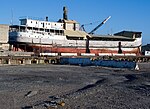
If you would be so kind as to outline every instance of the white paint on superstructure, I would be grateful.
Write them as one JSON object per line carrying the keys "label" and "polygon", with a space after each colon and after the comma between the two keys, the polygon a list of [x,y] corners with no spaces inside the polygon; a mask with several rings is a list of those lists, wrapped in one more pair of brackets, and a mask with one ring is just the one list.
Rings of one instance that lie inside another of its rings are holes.
{"label": "white paint on superstructure", "polygon": [[20,19],[21,23],[21,25],[32,27],[38,28],[49,29],[63,29],[63,23],[55,22],[42,21],[29,19]]}

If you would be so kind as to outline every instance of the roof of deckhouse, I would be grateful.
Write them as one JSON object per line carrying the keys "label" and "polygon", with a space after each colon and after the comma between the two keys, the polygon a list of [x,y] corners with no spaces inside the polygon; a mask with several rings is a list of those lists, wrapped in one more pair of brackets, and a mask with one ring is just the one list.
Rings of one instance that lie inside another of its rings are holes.
{"label": "roof of deckhouse", "polygon": [[115,35],[128,33],[133,34],[141,34],[142,32],[130,31],[122,31],[117,33],[113,34]]}

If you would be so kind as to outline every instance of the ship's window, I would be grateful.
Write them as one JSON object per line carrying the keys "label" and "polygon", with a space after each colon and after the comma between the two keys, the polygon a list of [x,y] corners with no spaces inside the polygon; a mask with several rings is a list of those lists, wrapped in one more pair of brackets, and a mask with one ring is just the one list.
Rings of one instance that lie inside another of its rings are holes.
{"label": "ship's window", "polygon": [[56,27],[56,24],[55,25]]}
{"label": "ship's window", "polygon": [[37,22],[36,23],[37,25]]}
{"label": "ship's window", "polygon": [[52,33],[54,33],[54,30],[52,29],[49,31]]}
{"label": "ship's window", "polygon": [[32,21],[31,22],[32,24]]}
{"label": "ship's window", "polygon": [[40,28],[40,31],[44,31],[44,29]]}
{"label": "ship's window", "polygon": [[39,29],[37,28],[33,28],[33,30],[37,31]]}
{"label": "ship's window", "polygon": [[20,26],[22,27],[18,28],[20,29],[20,32],[25,32],[25,27]]}
{"label": "ship's window", "polygon": [[49,32],[49,29],[45,29],[45,32]]}
{"label": "ship's window", "polygon": [[63,30],[60,30],[59,33],[59,35],[63,35]]}
{"label": "ship's window", "polygon": [[28,20],[21,20],[21,25],[26,25],[27,21]]}
{"label": "ship's window", "polygon": [[59,35],[59,30],[55,30],[55,34],[58,35]]}
{"label": "ship's window", "polygon": [[135,38],[140,38],[141,36],[141,34],[137,34],[136,33]]}
{"label": "ship's window", "polygon": [[32,27],[27,27],[28,30],[32,30]]}

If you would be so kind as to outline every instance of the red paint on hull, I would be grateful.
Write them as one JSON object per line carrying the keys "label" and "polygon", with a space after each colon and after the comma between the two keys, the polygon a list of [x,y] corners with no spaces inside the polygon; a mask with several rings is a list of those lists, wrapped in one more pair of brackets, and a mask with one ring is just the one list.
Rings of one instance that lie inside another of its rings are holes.
{"label": "red paint on hull", "polygon": [[[68,48],[51,48],[51,52],[65,53],[85,53],[86,51],[86,49],[82,49]],[[101,53],[118,53],[118,51],[116,50],[100,49],[90,49],[90,53],[98,54]],[[123,55],[125,53],[135,53],[135,54],[139,53],[139,52],[138,48],[133,49],[135,50],[129,51],[123,51]]]}
{"label": "red paint on hull", "polygon": [[[34,46],[33,44],[32,46],[30,45],[26,46],[28,45],[17,45],[15,46],[14,44],[14,50],[17,51],[26,51],[38,53],[76,53],[80,54],[81,53],[85,53],[86,51],[86,49],[84,48],[69,48],[57,47],[38,45]],[[93,53],[97,55],[100,53],[118,53],[118,50],[113,50],[105,48],[101,48],[97,49],[90,49],[90,53]],[[130,51],[124,51],[123,49],[123,54],[127,53],[131,53],[139,55],[140,54],[140,50],[139,48],[135,48]]]}

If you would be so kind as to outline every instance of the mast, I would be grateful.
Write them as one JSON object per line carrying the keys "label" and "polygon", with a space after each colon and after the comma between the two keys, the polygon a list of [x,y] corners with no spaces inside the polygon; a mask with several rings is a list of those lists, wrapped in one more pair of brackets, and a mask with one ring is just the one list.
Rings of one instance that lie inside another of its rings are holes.
{"label": "mast", "polygon": [[11,22],[10,22],[12,26],[13,24],[13,9],[11,9]]}

